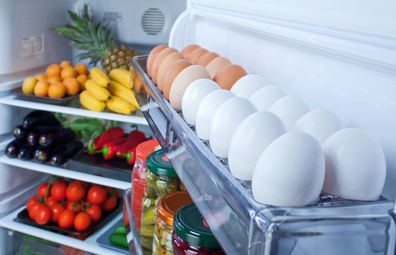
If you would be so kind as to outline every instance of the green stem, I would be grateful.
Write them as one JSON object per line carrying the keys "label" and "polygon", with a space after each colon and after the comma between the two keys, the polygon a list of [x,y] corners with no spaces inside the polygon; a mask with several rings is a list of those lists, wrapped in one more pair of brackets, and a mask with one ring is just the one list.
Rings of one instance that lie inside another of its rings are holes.
{"label": "green stem", "polygon": [[50,175],[50,179],[45,192],[44,197],[44,202],[46,205],[46,200],[48,191],[51,184],[52,179],[53,175]]}

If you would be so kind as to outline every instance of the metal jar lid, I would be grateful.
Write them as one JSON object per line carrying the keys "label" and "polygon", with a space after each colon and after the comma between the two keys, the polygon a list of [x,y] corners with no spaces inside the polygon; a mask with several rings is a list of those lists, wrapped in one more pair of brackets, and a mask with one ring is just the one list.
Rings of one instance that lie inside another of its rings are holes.
{"label": "metal jar lid", "polygon": [[171,226],[173,225],[173,219],[174,215],[178,209],[185,205],[192,203],[192,200],[187,192],[188,191],[179,191],[181,192],[172,193],[165,196],[160,199],[157,205],[157,209],[158,217],[162,220],[167,224]]}

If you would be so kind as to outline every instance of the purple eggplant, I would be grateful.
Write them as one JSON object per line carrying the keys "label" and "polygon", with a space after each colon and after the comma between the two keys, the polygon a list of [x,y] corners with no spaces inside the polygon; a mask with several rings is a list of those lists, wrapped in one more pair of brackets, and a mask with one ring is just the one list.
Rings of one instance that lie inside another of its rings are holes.
{"label": "purple eggplant", "polygon": [[34,155],[34,153],[37,147],[36,146],[32,146],[28,144],[24,144],[19,151],[17,156],[19,159],[26,160],[32,159]]}
{"label": "purple eggplant", "polygon": [[23,127],[26,129],[31,129],[35,127],[42,126],[58,126],[61,124],[60,123],[52,113],[46,111],[36,110],[35,110],[26,115],[23,121]]}
{"label": "purple eggplant", "polygon": [[65,163],[71,158],[75,155],[81,150],[84,148],[83,144],[79,141],[74,140],[74,141],[69,142],[61,146],[56,148],[53,153],[51,159],[51,163],[53,166],[57,166],[61,165]]}
{"label": "purple eggplant", "polygon": [[55,148],[72,140],[75,138],[75,132],[69,128],[56,127],[52,127],[42,133],[39,139],[39,144],[46,147]]}
{"label": "purple eggplant", "polygon": [[8,144],[6,148],[5,153],[9,158],[16,158],[18,154],[19,151],[26,142],[26,140],[24,139],[15,139]]}

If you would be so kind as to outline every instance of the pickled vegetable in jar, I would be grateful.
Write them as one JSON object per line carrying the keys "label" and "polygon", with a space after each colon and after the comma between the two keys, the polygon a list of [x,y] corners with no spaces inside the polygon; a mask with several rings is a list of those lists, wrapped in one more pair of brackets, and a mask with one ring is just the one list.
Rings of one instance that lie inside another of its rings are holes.
{"label": "pickled vegetable in jar", "polygon": [[224,253],[207,224],[194,204],[193,203],[182,207],[175,213],[174,217],[173,226],[174,230],[172,236],[173,254],[178,255],[188,255],[192,254],[201,255],[224,255]]}
{"label": "pickled vegetable in jar", "polygon": [[146,164],[146,160],[147,156],[155,150],[160,145],[156,139],[152,139],[144,142],[140,144],[136,147],[136,160],[133,168],[132,177],[131,207],[134,220],[138,233],[140,230],[140,222],[142,210],[142,198],[144,193],[146,189],[146,182],[145,175],[147,168]]}
{"label": "pickled vegetable in jar", "polygon": [[162,255],[173,254],[172,240],[173,226],[173,217],[176,211],[181,207],[188,204],[193,203],[190,197],[186,191],[182,191],[180,192],[173,193],[165,196],[160,199],[157,205],[157,212],[158,218],[157,218],[154,230],[153,249],[153,255]]}

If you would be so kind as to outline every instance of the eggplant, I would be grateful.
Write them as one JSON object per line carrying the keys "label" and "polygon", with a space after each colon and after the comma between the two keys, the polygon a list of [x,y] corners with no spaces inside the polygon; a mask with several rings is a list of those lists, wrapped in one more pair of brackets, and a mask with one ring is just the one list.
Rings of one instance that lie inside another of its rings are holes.
{"label": "eggplant", "polygon": [[47,162],[51,159],[51,149],[47,147],[41,146],[40,146],[35,150],[34,154],[34,158],[33,156],[35,162],[43,164]]}
{"label": "eggplant", "polygon": [[28,132],[22,125],[19,125],[15,127],[13,131],[13,135],[14,135],[16,139],[26,139]]}
{"label": "eggplant", "polygon": [[26,140],[24,139],[16,139],[12,141],[7,145],[5,152],[6,154],[9,158],[16,158],[18,154],[19,151],[26,142]]}
{"label": "eggplant", "polygon": [[42,126],[60,126],[60,123],[52,113],[46,111],[36,110],[35,110],[26,115],[23,121],[23,127],[26,129],[31,129],[35,127]]}
{"label": "eggplant", "polygon": [[52,127],[42,133],[39,139],[39,144],[46,147],[55,148],[72,140],[75,138],[75,132],[69,128],[56,127]]}
{"label": "eggplant", "polygon": [[57,166],[61,165],[65,163],[71,158],[79,152],[84,147],[82,143],[79,141],[75,140],[70,142],[69,142],[61,146],[56,148],[53,153],[50,161],[53,166]]}
{"label": "eggplant", "polygon": [[34,153],[37,147],[36,146],[32,146],[26,143],[21,148],[18,153],[18,158],[24,160],[29,160],[29,159],[33,158]]}
{"label": "eggplant", "polygon": [[39,144],[39,137],[46,131],[52,127],[50,126],[38,126],[40,127],[33,128],[28,134],[26,140],[27,138],[27,143],[32,146],[38,146]]}

